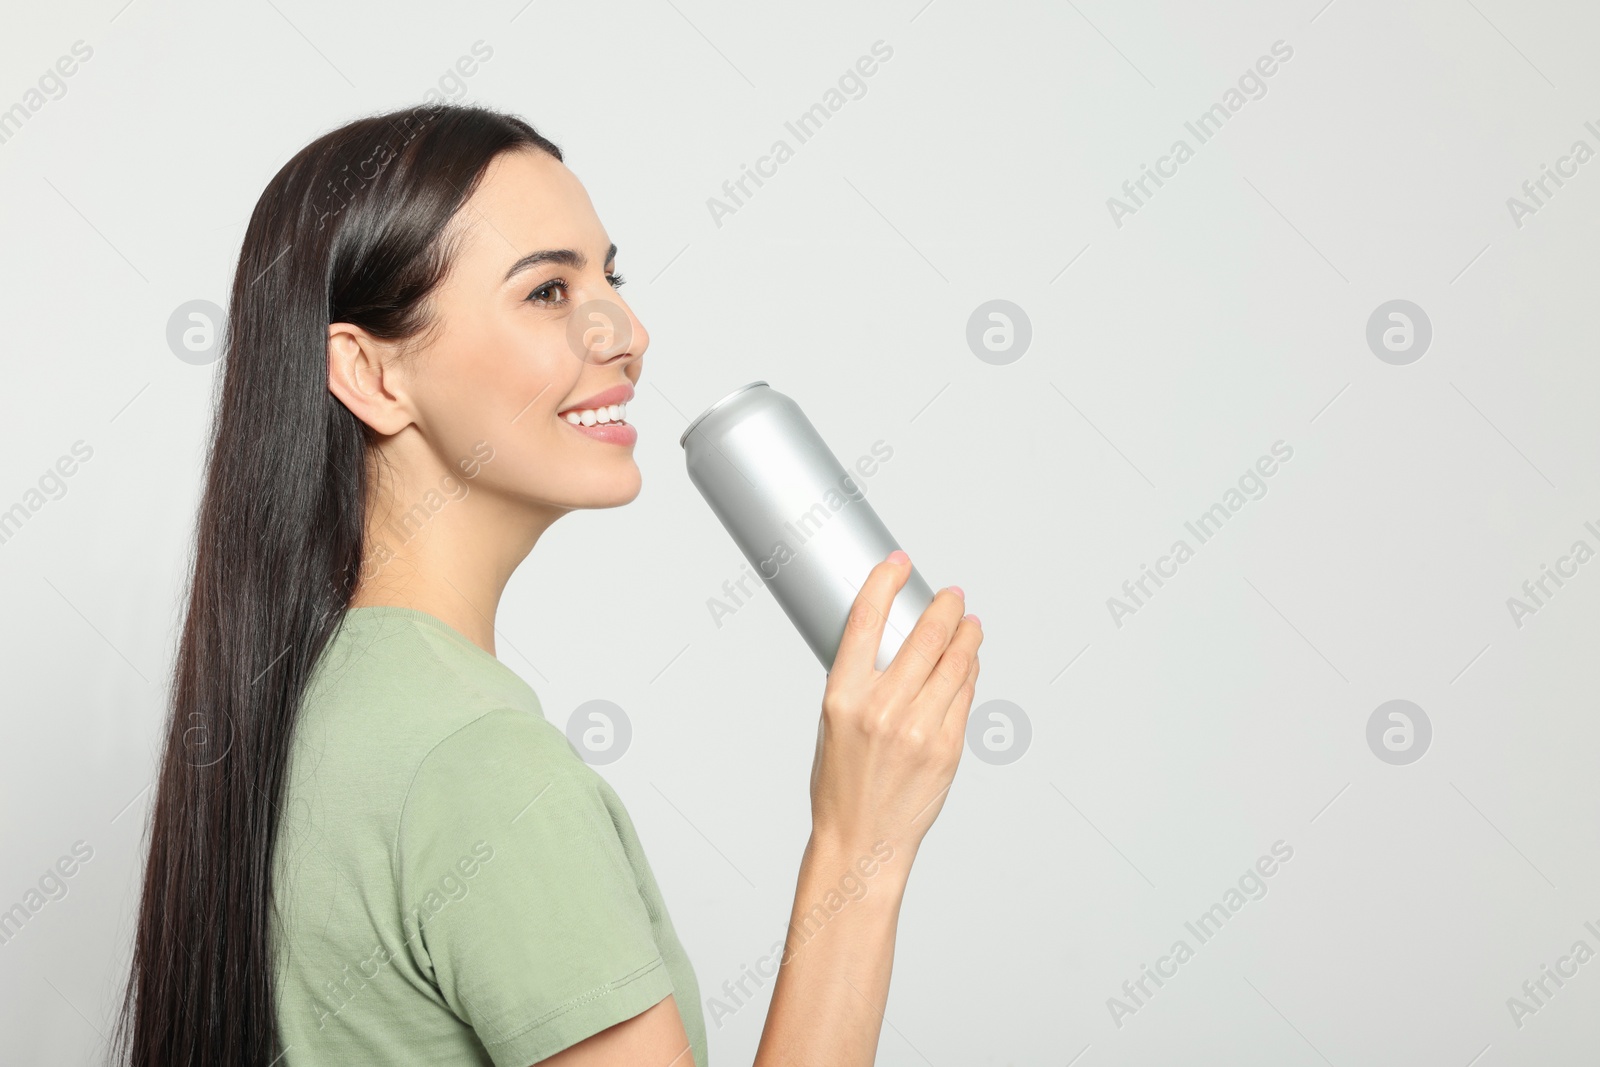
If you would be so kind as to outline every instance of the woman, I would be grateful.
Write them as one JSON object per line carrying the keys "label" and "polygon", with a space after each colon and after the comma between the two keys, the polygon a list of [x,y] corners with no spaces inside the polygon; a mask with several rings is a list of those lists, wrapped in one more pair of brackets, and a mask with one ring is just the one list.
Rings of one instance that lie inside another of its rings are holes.
{"label": "woman", "polygon": [[[544,718],[532,689],[494,657],[494,616],[508,577],[553,521],[572,510],[627,504],[641,487],[625,411],[649,337],[617,292],[615,248],[558,148],[521,120],[482,108],[441,105],[360,119],[311,142],[271,180],[251,216],[233,283],[224,369],[135,943],[116,1051],[129,1065],[546,1064],[706,1066],[705,1029],[696,979],[622,803]],[[824,693],[811,790],[813,825],[757,1063],[870,1064],[887,995],[898,909],[911,863],[955,773],[978,671],[979,626],[956,587],[939,591],[887,672],[872,668],[886,610],[911,569],[897,551],[864,581]]]}

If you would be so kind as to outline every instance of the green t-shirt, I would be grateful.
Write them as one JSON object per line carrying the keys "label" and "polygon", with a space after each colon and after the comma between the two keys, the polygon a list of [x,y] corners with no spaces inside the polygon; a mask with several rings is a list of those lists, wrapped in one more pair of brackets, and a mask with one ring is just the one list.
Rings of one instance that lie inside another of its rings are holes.
{"label": "green t-shirt", "polygon": [[707,1065],[705,1026],[696,976],[672,924],[631,820],[616,793],[572,748],[562,731],[546,721],[534,691],[512,670],[437,617],[412,609],[384,606],[351,609],[315,668],[297,722],[275,854],[272,932],[283,1067],[412,1064],[526,1067],[674,995],[698,1067]]}

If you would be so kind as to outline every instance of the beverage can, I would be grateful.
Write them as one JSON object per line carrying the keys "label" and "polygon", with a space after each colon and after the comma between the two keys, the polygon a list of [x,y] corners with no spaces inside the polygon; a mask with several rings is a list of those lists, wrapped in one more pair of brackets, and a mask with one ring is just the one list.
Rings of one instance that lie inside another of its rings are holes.
{"label": "beverage can", "polygon": [[[732,391],[691,422],[680,438],[691,480],[825,669],[830,671],[855,597],[871,568],[900,546],[868,502],[856,480],[847,472],[795,401],[759,380]],[[893,601],[874,665],[885,670],[935,594],[915,568]]]}

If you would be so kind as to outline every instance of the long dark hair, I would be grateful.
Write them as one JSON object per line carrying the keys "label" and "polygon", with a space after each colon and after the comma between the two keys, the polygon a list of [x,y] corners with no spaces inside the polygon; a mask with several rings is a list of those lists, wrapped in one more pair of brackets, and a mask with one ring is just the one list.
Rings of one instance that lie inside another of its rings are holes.
{"label": "long dark hair", "polygon": [[279,170],[258,199],[243,239],[224,330],[224,360],[196,532],[189,599],[172,678],[171,718],[160,761],[130,974],[117,1023],[111,1062],[136,1067],[268,1067],[280,1054],[275,1013],[271,875],[282,788],[301,696],[318,657],[346,613],[361,568],[371,432],[327,388],[327,326],[348,321],[390,341],[417,339],[430,324],[429,296],[446,273],[453,252],[446,227],[498,153],[515,149],[541,150],[561,160],[561,150],[521,119],[487,108],[442,104],[403,109],[354,121],[312,141]]}

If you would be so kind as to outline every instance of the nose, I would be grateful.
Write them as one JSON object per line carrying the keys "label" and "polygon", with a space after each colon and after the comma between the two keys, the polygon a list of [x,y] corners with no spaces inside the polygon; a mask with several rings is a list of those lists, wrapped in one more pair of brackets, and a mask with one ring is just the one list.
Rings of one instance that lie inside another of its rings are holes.
{"label": "nose", "polygon": [[649,343],[648,332],[626,302],[614,294],[588,301],[575,315],[570,329],[575,347],[581,352],[586,362],[598,365],[637,359],[643,355]]}

